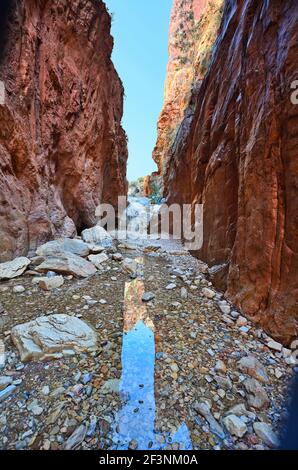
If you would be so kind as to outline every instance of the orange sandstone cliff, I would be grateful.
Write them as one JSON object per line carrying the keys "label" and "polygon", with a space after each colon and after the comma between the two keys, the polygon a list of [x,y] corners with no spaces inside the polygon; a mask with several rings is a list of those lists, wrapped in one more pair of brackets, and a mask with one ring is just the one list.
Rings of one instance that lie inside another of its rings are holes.
{"label": "orange sandstone cliff", "polygon": [[0,104],[0,262],[22,254],[53,237],[74,235],[78,231],[95,224],[95,208],[101,202],[116,203],[118,195],[125,195],[127,190],[126,173],[127,147],[125,134],[121,126],[123,107],[123,87],[111,61],[113,42],[110,32],[110,17],[102,0],[92,0],[81,2],[77,0],[14,0],[8,23],[8,34],[0,65],[0,80],[5,88],[5,101]]}
{"label": "orange sandstone cliff", "polygon": [[[298,334],[298,157],[298,106],[291,102],[291,83],[298,78],[298,10],[296,0],[279,1],[253,0],[226,0],[220,29],[205,76],[201,82],[201,73],[195,71],[195,81],[186,79],[182,71],[181,89],[188,83],[192,83],[187,104],[178,91],[169,99],[165,96],[165,107],[159,122],[159,139],[154,154],[164,181],[164,194],[169,202],[204,203],[204,243],[197,255],[209,264],[214,281],[239,308],[278,339],[287,343]],[[168,76],[167,91],[176,80]],[[176,22],[175,1],[172,21]],[[173,111],[174,121],[166,116]],[[200,82],[199,87],[193,86],[197,78]],[[173,68],[171,52],[169,70]],[[188,61],[184,73],[188,76]],[[193,0],[201,7],[203,2]],[[183,120],[179,123],[182,112]]]}

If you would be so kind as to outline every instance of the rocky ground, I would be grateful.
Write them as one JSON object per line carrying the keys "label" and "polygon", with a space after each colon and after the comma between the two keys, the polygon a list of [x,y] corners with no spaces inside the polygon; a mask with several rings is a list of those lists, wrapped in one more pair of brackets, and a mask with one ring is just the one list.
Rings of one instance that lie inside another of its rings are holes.
{"label": "rocky ground", "polygon": [[[288,392],[295,366],[290,350],[273,341],[262,331],[257,329],[214,290],[208,278],[208,267],[192,257],[179,246],[158,242],[144,246],[121,242],[105,248],[103,261],[95,273],[83,279],[64,274],[63,285],[48,291],[36,280],[41,275],[34,268],[19,277],[1,282],[0,336],[5,348],[5,363],[0,371],[0,448],[5,449],[105,449],[121,447],[114,437],[115,418],[126,398],[121,393],[123,323],[124,307],[124,288],[137,274],[142,280],[145,292],[139,307],[145,310],[155,338],[154,390],[155,394],[155,435],[160,447],[176,449],[184,445],[170,438],[182,425],[186,425],[194,449],[265,449],[277,446],[277,434],[282,431],[289,396]],[[84,321],[98,333],[99,342],[94,352],[79,352],[44,361],[34,359],[21,363],[18,349],[12,339],[14,326],[53,314],[66,314]],[[133,260],[142,256],[142,274],[137,273]],[[129,444],[131,448],[138,448],[137,437]],[[153,447],[150,439],[146,448]]]}

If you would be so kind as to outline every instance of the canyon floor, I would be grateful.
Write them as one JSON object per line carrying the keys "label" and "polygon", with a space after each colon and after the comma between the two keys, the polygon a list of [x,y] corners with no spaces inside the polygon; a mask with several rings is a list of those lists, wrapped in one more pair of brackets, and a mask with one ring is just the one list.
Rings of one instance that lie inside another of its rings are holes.
{"label": "canyon floor", "polygon": [[[0,449],[265,449],[277,446],[277,435],[283,428],[288,400],[288,392],[293,374],[293,365],[287,363],[290,351],[273,342],[264,332],[253,325],[225,300],[220,292],[216,292],[208,278],[206,265],[191,256],[176,242],[159,240],[146,246],[138,242],[121,243],[113,250],[107,251],[108,258],[96,274],[84,280],[65,275],[63,286],[47,293],[32,283],[32,273],[1,283],[0,336],[5,345],[6,361],[0,373],[0,380],[5,378],[16,387],[0,404]],[[17,349],[11,340],[11,329],[16,325],[31,321],[43,315],[47,316],[59,313],[77,317],[91,325],[99,335],[100,343],[98,350],[90,354],[83,353],[46,362],[34,360],[22,364]],[[132,277],[122,266],[127,257],[137,261],[138,274]]]}

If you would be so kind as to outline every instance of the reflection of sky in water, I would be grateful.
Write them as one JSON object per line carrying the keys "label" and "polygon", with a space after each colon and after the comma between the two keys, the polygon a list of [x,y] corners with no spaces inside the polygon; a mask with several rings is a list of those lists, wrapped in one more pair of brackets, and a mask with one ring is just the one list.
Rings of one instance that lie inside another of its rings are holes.
{"label": "reflection of sky in water", "polygon": [[[154,369],[155,355],[154,332],[140,319],[134,327],[123,336],[122,357],[122,375],[121,379],[120,390],[125,402],[122,408],[116,415],[113,439],[115,449],[127,449],[130,441],[135,440],[138,442],[138,449],[145,450],[149,448],[154,449],[160,449],[167,444],[160,445],[156,440],[156,435],[154,431],[155,411],[154,382]],[[184,423],[172,437],[166,441],[171,442],[179,442],[181,449],[191,449],[192,447],[190,436],[186,425]]]}

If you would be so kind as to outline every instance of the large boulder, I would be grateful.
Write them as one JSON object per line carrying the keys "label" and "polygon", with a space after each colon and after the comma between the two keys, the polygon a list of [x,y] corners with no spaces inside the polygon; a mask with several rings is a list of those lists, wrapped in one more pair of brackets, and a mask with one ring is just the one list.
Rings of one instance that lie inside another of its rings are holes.
{"label": "large boulder", "polygon": [[96,269],[94,265],[88,261],[78,256],[68,252],[53,254],[48,256],[43,263],[42,263],[35,269],[39,272],[43,272],[52,271],[67,274],[71,274],[77,277],[87,277],[92,275],[96,273]]}
{"label": "large boulder", "polygon": [[21,324],[14,327],[11,332],[11,337],[13,342],[18,349],[22,362],[33,360],[47,360],[56,359],[82,352],[92,352],[96,350],[98,338],[97,334],[91,327],[81,320],[75,317],[63,314],[56,314],[48,316],[43,316],[27,323]]}
{"label": "large boulder", "polygon": [[102,227],[100,226],[96,226],[89,229],[84,230],[82,233],[82,237],[85,242],[90,244],[99,245],[106,248],[111,246],[113,244],[113,240],[112,236]]}
{"label": "large boulder", "polygon": [[90,250],[87,244],[80,240],[76,239],[64,238],[59,238],[61,239],[54,240],[40,246],[36,251],[37,256],[47,256],[54,253],[67,252],[80,256],[87,256]]}
{"label": "large boulder", "polygon": [[11,279],[19,276],[22,275],[25,270],[26,270],[30,263],[29,259],[25,257],[18,257],[20,258],[16,258],[12,261],[7,262],[3,263],[0,264],[0,280],[3,279]]}

